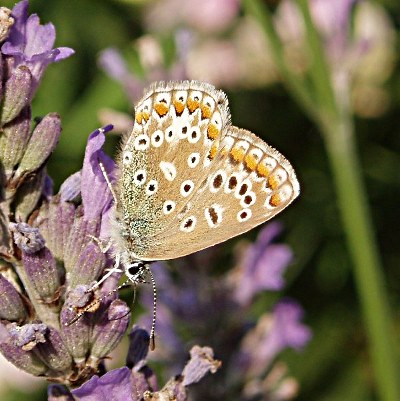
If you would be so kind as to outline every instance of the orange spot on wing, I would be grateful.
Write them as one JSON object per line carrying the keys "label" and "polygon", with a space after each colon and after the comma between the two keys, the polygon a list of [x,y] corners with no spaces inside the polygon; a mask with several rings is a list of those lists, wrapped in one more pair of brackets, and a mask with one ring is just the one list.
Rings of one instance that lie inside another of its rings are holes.
{"label": "orange spot on wing", "polygon": [[262,163],[259,163],[257,166],[256,170],[259,176],[268,177],[268,176],[270,172],[269,168]]}
{"label": "orange spot on wing", "polygon": [[140,112],[136,113],[135,119],[137,123],[141,124],[142,120],[143,116],[142,118],[142,114],[143,113]]}
{"label": "orange spot on wing", "polygon": [[255,170],[257,165],[257,161],[254,156],[250,155],[252,154],[247,154],[244,160],[246,164],[246,167],[252,171],[254,171]]}
{"label": "orange spot on wing", "polygon": [[207,134],[208,138],[214,140],[219,136],[220,132],[218,128],[214,125],[213,124],[209,124],[207,128]]}
{"label": "orange spot on wing", "polygon": [[230,154],[234,161],[238,162],[242,162],[244,158],[245,154],[245,151],[240,147],[234,147],[233,149],[232,147]]}
{"label": "orange spot on wing", "polygon": [[197,109],[200,107],[200,102],[198,100],[190,99],[190,97],[187,101],[187,105],[190,112],[191,113],[192,113]]}
{"label": "orange spot on wing", "polygon": [[210,160],[214,159],[217,153],[218,149],[218,143],[214,143],[212,146],[208,155],[208,157]]}
{"label": "orange spot on wing", "polygon": [[270,188],[274,190],[275,189],[277,189],[279,185],[279,181],[277,180],[275,176],[272,175],[268,177],[268,184]]}
{"label": "orange spot on wing", "polygon": [[149,120],[150,116],[148,112],[145,111],[141,113],[142,115],[142,119],[146,121],[147,122]]}
{"label": "orange spot on wing", "polygon": [[160,117],[162,117],[168,112],[169,108],[165,103],[156,103],[154,106],[154,108],[157,113]]}
{"label": "orange spot on wing", "polygon": [[202,104],[201,107],[201,113],[202,119],[210,119],[212,114],[211,109],[210,107],[204,104]]}
{"label": "orange spot on wing", "polygon": [[281,203],[281,199],[279,195],[280,194],[273,194],[270,199],[269,202],[270,205],[275,207],[280,205],[279,204]]}
{"label": "orange spot on wing", "polygon": [[185,107],[184,103],[183,103],[179,101],[175,100],[174,99],[173,104],[177,115],[181,115]]}

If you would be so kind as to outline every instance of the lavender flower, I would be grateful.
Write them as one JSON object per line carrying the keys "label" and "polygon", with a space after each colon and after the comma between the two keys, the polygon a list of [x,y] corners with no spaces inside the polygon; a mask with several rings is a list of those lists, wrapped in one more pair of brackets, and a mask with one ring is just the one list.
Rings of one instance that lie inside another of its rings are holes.
{"label": "lavender flower", "polygon": [[55,41],[55,27],[50,23],[44,25],[40,25],[39,17],[35,14],[28,16],[28,0],[23,0],[14,7],[12,12],[15,22],[10,31],[7,41],[2,45],[1,50],[2,54],[8,56],[9,66],[11,72],[15,71],[19,66],[23,65],[28,67],[32,75],[33,81],[31,91],[31,97],[36,89],[47,66],[51,63],[60,61],[68,57],[75,52],[71,49],[66,47],[52,48]]}
{"label": "lavender flower", "polygon": [[[111,206],[112,198],[99,166],[100,160],[113,180],[114,162],[101,150],[105,133],[113,127],[95,131],[89,138],[82,171],[67,179],[56,196],[52,194],[51,181],[46,174],[46,162],[57,144],[61,131],[61,122],[57,114],[51,113],[44,117],[31,129],[31,100],[45,70],[50,63],[59,61],[74,53],[70,48],[53,48],[56,33],[52,24],[40,25],[37,15],[27,15],[28,1],[22,1],[11,10],[15,22],[1,48],[1,62],[2,102],[0,112],[0,148],[1,170],[0,228],[1,232],[0,256],[7,263],[0,276],[0,328],[1,332],[0,351],[13,364],[29,373],[67,384],[79,384],[102,369],[102,360],[117,346],[127,329],[130,318],[129,309],[123,301],[116,299],[116,293],[97,302],[92,301],[101,298],[102,291],[107,293],[117,286],[116,278],[110,278],[96,294],[85,292],[111,263],[89,236],[99,237],[104,216]],[[91,316],[84,316],[74,324],[70,324],[79,310],[92,302]]]}
{"label": "lavender flower", "polygon": [[[61,132],[61,124],[59,116],[51,112],[31,129],[31,101],[46,66],[51,62],[59,61],[71,54],[73,50],[62,48],[52,49],[55,37],[54,28],[51,24],[40,26],[37,16],[27,16],[27,0],[16,5],[12,13],[15,23],[2,47],[1,79],[3,100],[0,110],[0,146],[2,195],[0,199],[0,228],[2,232],[0,255],[7,263],[0,276],[0,352],[17,367],[35,376],[41,376],[64,385],[77,387],[92,377],[86,385],[76,390],[75,399],[85,399],[85,394],[93,393],[91,397],[101,396],[113,389],[121,390],[122,399],[128,399],[128,394],[140,394],[134,399],[140,399],[146,391],[148,397],[158,397],[156,381],[144,364],[150,339],[146,332],[145,339],[135,331],[131,336],[135,341],[127,362],[136,371],[126,367],[105,374],[104,360],[121,341],[129,325],[130,311],[125,302],[119,299],[116,291],[118,276],[109,277],[96,291],[87,291],[113,262],[101,249],[98,241],[109,236],[109,216],[112,212],[112,195],[100,166],[100,161],[112,183],[115,179],[115,163],[102,150],[106,134],[113,126],[107,126],[92,133],[88,139],[82,169],[68,178],[62,185],[58,194],[53,195],[51,181],[46,172],[46,163],[57,143]],[[185,387],[198,380],[209,371],[215,371],[219,363],[213,362],[211,349],[198,349],[192,359],[197,362],[185,368],[186,381],[171,379],[159,394],[179,394],[180,400],[186,397]],[[73,400],[73,396],[66,388],[58,385],[49,388],[49,399]],[[83,316],[75,320],[80,311]]]}

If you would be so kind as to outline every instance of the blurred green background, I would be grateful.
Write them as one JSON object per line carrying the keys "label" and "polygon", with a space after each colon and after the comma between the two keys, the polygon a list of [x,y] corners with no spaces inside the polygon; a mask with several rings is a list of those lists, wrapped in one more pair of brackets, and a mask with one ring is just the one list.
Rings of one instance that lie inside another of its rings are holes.
{"label": "blurred green background", "polygon": [[[302,189],[301,197],[277,219],[283,222],[286,230],[282,239],[292,247],[296,260],[287,273],[287,287],[282,293],[298,300],[306,311],[305,322],[313,329],[314,337],[302,354],[287,350],[281,357],[289,364],[290,373],[300,381],[299,400],[337,401],[342,400],[371,400],[372,372],[362,315],[353,279],[351,264],[338,209],[333,180],[322,139],[317,129],[280,84],[249,89],[222,87],[227,91],[234,124],[252,130],[282,152],[294,164]],[[70,46],[77,52],[73,57],[49,67],[33,103],[33,115],[40,116],[53,111],[60,113],[63,124],[61,141],[49,164],[49,171],[57,188],[66,177],[80,168],[83,158],[84,147],[89,133],[100,125],[98,118],[99,109],[106,107],[132,114],[133,107],[120,85],[104,74],[97,65],[97,58],[100,51],[110,46],[118,48],[126,55],[133,50],[133,42],[144,33],[143,16],[145,7],[151,7],[151,1],[71,0],[30,0],[30,12],[39,13],[42,23],[52,21],[57,31],[57,46]],[[392,309],[393,325],[398,341],[400,332],[399,316],[400,276],[399,217],[400,183],[400,74],[397,56],[392,75],[384,85],[391,95],[390,104],[382,115],[374,118],[355,118],[358,147],[377,240],[383,263],[387,291]],[[23,390],[17,385],[7,384],[7,380],[0,384],[0,400],[18,400],[46,400],[45,385]],[[396,40],[399,36],[400,3],[394,0],[380,2],[386,9],[396,29]],[[112,137],[107,144],[110,155],[114,152],[117,139]],[[12,8],[14,1],[3,1],[2,5]],[[399,354],[399,341],[392,353]],[[256,233],[252,232],[249,237],[254,238]]]}

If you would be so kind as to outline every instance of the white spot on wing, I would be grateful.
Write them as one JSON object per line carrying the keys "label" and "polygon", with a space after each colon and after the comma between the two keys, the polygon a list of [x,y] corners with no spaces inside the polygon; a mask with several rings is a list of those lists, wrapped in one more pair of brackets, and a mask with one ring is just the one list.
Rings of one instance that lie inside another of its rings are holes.
{"label": "white spot on wing", "polygon": [[161,146],[163,142],[164,138],[164,133],[160,130],[156,130],[151,136],[151,145],[157,148]]}
{"label": "white spot on wing", "polygon": [[150,144],[150,140],[147,134],[140,134],[135,138],[134,145],[135,150],[142,151],[146,150],[149,146]]}
{"label": "white spot on wing", "polygon": [[194,188],[194,184],[193,181],[189,180],[186,180],[182,182],[180,189],[180,194],[184,197],[185,197],[189,196],[192,192]]}
{"label": "white spot on wing", "polygon": [[252,215],[251,209],[246,208],[241,210],[237,213],[237,220],[240,222],[244,222],[250,219]]}
{"label": "white spot on wing", "polygon": [[173,163],[162,161],[160,163],[160,168],[163,173],[165,177],[168,181],[172,181],[176,178],[177,172],[175,167]]}
{"label": "white spot on wing", "polygon": [[175,210],[176,204],[175,202],[171,200],[168,200],[164,202],[163,208],[163,212],[166,216],[167,215],[171,213]]}
{"label": "white spot on wing", "polygon": [[145,182],[147,177],[146,170],[142,169],[140,169],[136,171],[134,175],[134,183],[138,186],[142,186]]}
{"label": "white spot on wing", "polygon": [[200,154],[197,152],[192,152],[188,157],[187,161],[188,165],[190,168],[194,168],[199,164],[200,158]]}
{"label": "white spot on wing", "polygon": [[125,151],[123,152],[123,156],[122,158],[123,164],[127,165],[131,163],[133,156],[132,152],[130,151]]}

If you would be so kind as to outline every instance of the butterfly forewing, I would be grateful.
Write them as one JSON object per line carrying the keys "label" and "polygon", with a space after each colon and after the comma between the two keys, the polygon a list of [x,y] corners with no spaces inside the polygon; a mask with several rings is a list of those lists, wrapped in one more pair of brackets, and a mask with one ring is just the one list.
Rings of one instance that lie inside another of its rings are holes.
{"label": "butterfly forewing", "polygon": [[162,237],[176,215],[185,210],[200,182],[204,181],[209,173],[213,158],[217,152],[224,129],[231,122],[225,94],[210,85],[194,82],[183,82],[163,85],[155,84],[135,108],[135,124],[132,132],[125,140],[120,157],[121,173],[119,192],[118,214],[124,228],[123,233],[128,247],[132,253],[142,260],[153,260],[149,255],[158,247],[164,248],[166,243],[155,243],[153,239]]}
{"label": "butterfly forewing", "polygon": [[119,217],[122,222],[126,245],[133,257],[144,260],[162,260],[180,257],[219,243],[246,231],[270,219],[292,202],[299,192],[299,185],[290,163],[277,151],[250,132],[231,126],[227,100],[224,93],[209,85],[191,81],[154,86],[137,105],[133,132],[126,141],[121,154],[122,172],[119,191]]}

